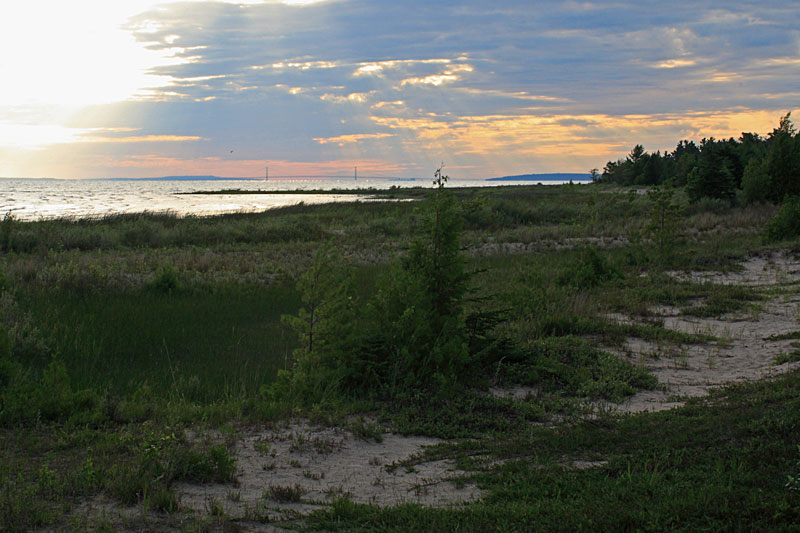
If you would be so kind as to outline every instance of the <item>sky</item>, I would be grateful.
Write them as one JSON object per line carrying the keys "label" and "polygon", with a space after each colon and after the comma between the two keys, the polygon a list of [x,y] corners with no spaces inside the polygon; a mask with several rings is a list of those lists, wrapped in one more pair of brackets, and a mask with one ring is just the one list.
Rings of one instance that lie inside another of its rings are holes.
{"label": "sky", "polygon": [[672,150],[680,139],[739,137],[743,131],[767,135],[800,101],[800,1],[706,2],[621,0],[607,2],[380,0],[298,0],[157,2],[150,0],[4,0],[0,25],[0,176],[75,178],[211,175],[241,177],[287,175],[351,175],[357,166],[359,176],[425,177],[443,163],[450,177],[476,178],[544,172],[584,172],[626,155],[636,143],[649,151]]}

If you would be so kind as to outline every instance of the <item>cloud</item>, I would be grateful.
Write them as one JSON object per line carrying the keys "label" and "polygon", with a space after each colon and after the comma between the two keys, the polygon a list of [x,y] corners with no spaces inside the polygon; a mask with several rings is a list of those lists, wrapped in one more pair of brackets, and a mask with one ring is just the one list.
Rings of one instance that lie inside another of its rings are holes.
{"label": "cloud", "polygon": [[697,61],[693,59],[670,59],[668,60],[660,61],[652,65],[654,69],[655,68],[664,69],[669,69],[692,66],[696,65]]}
{"label": "cloud", "polygon": [[182,142],[208,140],[198,136],[159,135],[128,136],[126,137],[108,137],[88,135],[82,135],[77,138],[78,142],[105,143],[161,143]]}
{"label": "cloud", "polygon": [[[666,149],[683,137],[738,135],[737,129],[769,132],[779,116],[798,104],[800,12],[791,5],[757,5],[739,0],[713,5],[684,1],[642,4],[633,0],[572,2],[513,0],[496,3],[472,0],[458,2],[347,0],[291,5],[287,2],[169,2],[131,17],[123,27],[141,46],[162,59],[149,69],[150,83],[124,102],[93,106],[54,116],[49,125],[61,127],[42,139],[89,144],[97,157],[152,164],[126,168],[183,168],[193,161],[212,169],[256,168],[259,161],[327,162],[381,160],[384,167],[410,173],[445,159],[465,172],[509,174],[536,171],[577,170],[599,166],[641,141],[650,149]],[[18,124],[25,114],[0,108],[0,123]]]}
{"label": "cloud", "polygon": [[313,138],[317,143],[322,144],[334,143],[343,146],[346,144],[356,143],[371,139],[380,139],[393,136],[393,134],[387,133],[375,133],[373,134],[352,134],[326,138]]}
{"label": "cloud", "polygon": [[[721,10],[682,1],[671,7],[643,9],[635,3],[556,3],[504,2],[502,7],[476,2],[449,4],[417,2],[352,2],[322,3],[299,10],[282,4],[261,4],[241,7],[221,4],[175,5],[139,16],[139,24],[157,18],[159,31],[135,34],[155,49],[172,50],[177,42],[186,48],[175,53],[186,63],[159,68],[157,72],[183,81],[199,75],[223,75],[225,83],[206,84],[183,83],[178,91],[196,99],[204,89],[216,95],[244,87],[253,90],[279,82],[298,88],[346,85],[350,92],[385,91],[419,85],[529,93],[584,103],[586,107],[611,106],[621,113],[642,111],[653,102],[648,92],[677,82],[671,70],[710,65],[723,72],[737,72],[739,82],[758,83],[758,74],[731,68],[734,58],[747,61],[751,52],[760,60],[779,51],[796,53],[797,37],[786,17],[797,20],[797,14],[785,9],[754,10],[750,5],[733,3]],[[672,91],[671,108],[694,109],[698,98],[711,100],[699,89]],[[743,40],[731,36],[749,34],[775,36]]]}

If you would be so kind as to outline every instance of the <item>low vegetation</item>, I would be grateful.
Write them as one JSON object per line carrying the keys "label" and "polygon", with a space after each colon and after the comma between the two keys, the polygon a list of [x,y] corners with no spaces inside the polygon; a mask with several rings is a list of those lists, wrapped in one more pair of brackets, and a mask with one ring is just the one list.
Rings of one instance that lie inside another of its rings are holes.
{"label": "low vegetation", "polygon": [[[776,227],[791,226],[793,204],[697,202],[686,189],[652,189],[647,194],[610,184],[450,189],[439,172],[435,188],[391,191],[416,201],[329,204],[205,218],[152,214],[20,222],[7,215],[0,229],[0,530],[239,526],[217,501],[201,522],[189,515],[174,491],[177,482],[232,482],[236,475],[234,448],[241,426],[271,424],[294,415],[345,426],[360,438],[379,443],[385,430],[453,439],[428,451],[428,458],[453,458],[484,491],[482,500],[461,508],[431,509],[409,504],[386,509],[356,504],[344,497],[302,522],[317,529],[515,530],[534,522],[544,529],[789,529],[800,520],[797,484],[800,435],[797,371],[775,381],[732,387],[672,412],[619,418],[591,407],[598,401],[617,401],[660,384],[642,367],[616,354],[630,337],[675,346],[713,341],[710,332],[678,333],[651,315],[656,306],[673,306],[688,315],[714,317],[756,306],[764,296],[755,288],[679,280],[674,271],[736,270],[749,254],[798,249],[797,234]],[[137,505],[138,514],[112,520],[82,512],[84,504],[98,499],[118,506]],[[261,502],[305,502],[302,486],[271,484]],[[489,395],[490,387],[526,386],[536,391],[522,400]],[[592,469],[569,468],[570,461],[599,461]],[[617,321],[618,315],[639,317],[637,322]]]}
{"label": "low vegetation", "polygon": [[[384,530],[388,524],[401,524],[406,531],[430,531],[436,529],[475,531],[519,531],[533,524],[542,531],[619,530],[792,530],[798,521],[797,465],[800,455],[797,444],[800,403],[797,393],[800,377],[797,371],[775,382],[741,385],[717,392],[711,398],[691,401],[686,407],[661,413],[637,415],[620,419],[591,419],[555,430],[543,427],[478,435],[473,439],[439,447],[429,455],[433,458],[453,458],[466,468],[476,469],[473,478],[485,492],[483,500],[460,509],[432,509],[413,504],[384,509],[356,504],[346,498],[335,502],[329,509],[310,516],[309,525],[315,529],[344,531],[361,530]],[[495,462],[488,465],[475,459],[488,456]],[[571,463],[582,459],[587,468],[575,468]]]}

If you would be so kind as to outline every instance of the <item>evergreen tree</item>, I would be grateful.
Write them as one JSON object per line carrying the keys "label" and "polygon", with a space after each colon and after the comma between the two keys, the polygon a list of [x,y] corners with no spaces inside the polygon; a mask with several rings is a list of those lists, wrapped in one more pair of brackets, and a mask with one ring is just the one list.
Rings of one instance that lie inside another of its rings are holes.
{"label": "evergreen tree", "polygon": [[316,251],[311,265],[298,281],[297,288],[300,293],[303,305],[296,316],[284,315],[282,319],[296,334],[300,342],[299,347],[293,351],[293,366],[291,372],[281,372],[275,388],[283,389],[282,394],[292,397],[297,401],[321,401],[336,389],[345,370],[346,355],[351,348],[357,332],[359,320],[357,303],[353,299],[353,281],[341,261],[339,251],[327,243]]}
{"label": "evergreen tree", "polygon": [[745,202],[749,203],[762,202],[768,199],[770,180],[765,161],[756,157],[751,158],[744,171],[742,182],[743,195]]}
{"label": "evergreen tree", "polygon": [[790,113],[787,113],[781,120],[778,128],[770,134],[769,145],[765,163],[770,182],[768,197],[771,201],[779,202],[788,196],[800,195],[800,139],[790,118]]}
{"label": "evergreen tree", "polygon": [[490,314],[479,315],[478,326],[469,327],[465,310],[465,299],[470,278],[461,249],[461,214],[455,198],[443,188],[448,178],[438,169],[435,174],[436,188],[424,206],[424,232],[411,244],[409,252],[380,283],[376,296],[361,306],[352,297],[352,278],[344,274],[334,250],[325,248],[318,252],[312,265],[298,283],[304,306],[296,316],[286,317],[285,321],[297,332],[301,345],[295,352],[295,364],[291,373],[284,373],[272,390],[276,394],[287,394],[311,402],[323,400],[328,393],[354,396],[377,395],[394,398],[422,390],[444,393],[479,377],[469,370],[477,352],[470,351],[471,344],[484,350],[486,343],[472,343],[473,337],[485,336],[492,324]]}
{"label": "evergreen tree", "polygon": [[664,164],[660,152],[657,151],[655,154],[651,154],[647,159],[642,172],[641,183],[645,185],[657,185],[661,183],[663,179],[663,174]]}
{"label": "evergreen tree", "polygon": [[738,140],[733,138],[725,140],[703,139],[699,147],[693,141],[681,140],[672,152],[663,156],[658,152],[649,155],[641,145],[636,145],[624,160],[610,161],[605,165],[602,176],[602,182],[624,185],[658,185],[685,186],[690,199],[694,201],[704,197],[732,200],[739,188],[743,189],[745,199],[750,202],[765,200],[780,202],[786,197],[800,195],[800,135],[791,120],[791,112],[780,118],[779,124],[766,139],[755,133],[743,132]]}
{"label": "evergreen tree", "polygon": [[461,234],[462,220],[455,198],[443,188],[448,178],[438,169],[434,175],[436,188],[425,206],[425,232],[413,242],[410,250],[371,306],[369,323],[372,329],[371,358],[384,361],[383,366],[388,372],[383,381],[393,391],[435,387],[441,390],[463,381],[468,374],[466,370],[471,359],[468,347],[464,301],[470,279],[461,249]]}
{"label": "evergreen tree", "polygon": [[678,230],[682,209],[680,204],[674,197],[674,191],[670,189],[662,189],[657,186],[648,191],[647,196],[651,204],[650,213],[650,219],[644,229],[644,233],[652,238],[657,247],[662,261],[667,261],[671,258],[671,254],[678,234]]}
{"label": "evergreen tree", "polygon": [[688,176],[687,191],[690,200],[694,202],[704,197],[716,198],[730,200],[735,196],[737,181],[731,169],[731,163],[723,151],[713,138],[702,139],[698,163]]}

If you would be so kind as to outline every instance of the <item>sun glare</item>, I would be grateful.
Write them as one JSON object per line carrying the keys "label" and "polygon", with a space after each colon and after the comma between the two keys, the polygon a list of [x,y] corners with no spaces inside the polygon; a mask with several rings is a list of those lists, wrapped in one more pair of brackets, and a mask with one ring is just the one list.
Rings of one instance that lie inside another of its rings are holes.
{"label": "sun glare", "polygon": [[131,35],[121,27],[129,17],[150,7],[155,2],[113,2],[93,0],[83,0],[74,2],[17,2],[5,7],[3,16],[0,20],[0,46],[5,51],[0,58],[0,68],[4,74],[4,82],[0,87],[0,106],[46,105],[75,106],[113,102],[135,96],[140,90],[158,81],[146,71],[157,64],[164,63],[166,59],[136,43]]}
{"label": "sun glare", "polygon": [[78,131],[56,125],[42,124],[33,125],[7,124],[0,123],[0,147],[5,147],[27,149],[35,149],[43,145],[70,142],[77,140]]}
{"label": "sun glare", "polygon": [[314,4],[326,1],[327,0],[281,0],[281,4],[282,3],[289,5],[302,5],[300,6]]}

